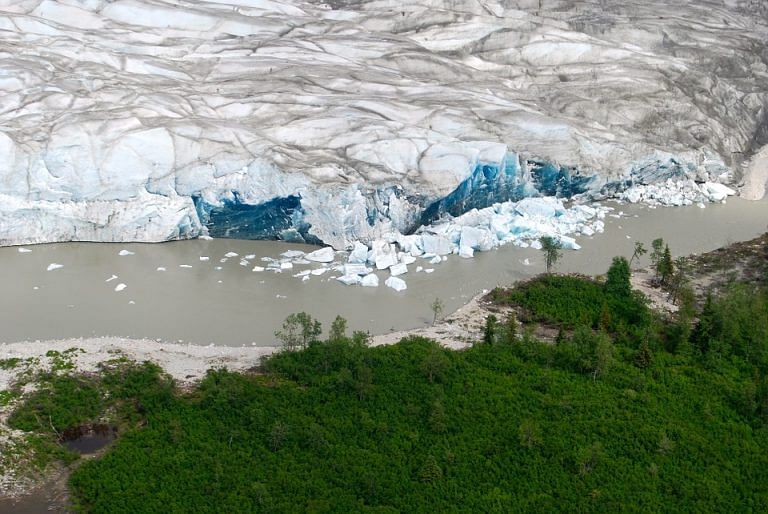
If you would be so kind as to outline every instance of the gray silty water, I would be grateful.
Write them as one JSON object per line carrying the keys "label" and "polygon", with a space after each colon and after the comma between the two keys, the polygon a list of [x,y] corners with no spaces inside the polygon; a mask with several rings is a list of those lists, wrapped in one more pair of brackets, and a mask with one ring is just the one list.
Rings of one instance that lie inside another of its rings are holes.
{"label": "gray silty water", "polygon": [[[398,293],[382,284],[388,273],[380,273],[382,285],[377,288],[346,286],[330,278],[340,273],[328,273],[305,282],[291,275],[305,268],[300,266],[280,274],[250,271],[262,256],[275,257],[289,249],[311,250],[315,247],[275,242],[226,240],[198,240],[157,244],[70,243],[30,246],[31,253],[20,253],[17,248],[1,248],[0,342],[112,335],[223,345],[274,345],[274,333],[288,314],[304,310],[319,318],[327,326],[338,313],[350,321],[350,328],[379,333],[422,326],[431,320],[430,302],[437,296],[445,302],[445,312],[451,312],[484,289],[522,279],[543,271],[541,251],[508,246],[467,259],[451,256],[447,262],[436,265],[433,274],[414,273],[416,265],[432,266],[420,260],[409,267],[411,271],[404,276],[409,290]],[[614,255],[630,256],[635,239],[648,243],[658,236],[668,241],[675,255],[708,251],[732,241],[749,239],[765,231],[768,220],[768,201],[749,202],[731,198],[727,205],[709,205],[705,210],[696,207],[651,209],[635,206],[616,206],[628,215],[619,219],[606,217],[606,233],[578,239],[581,251],[565,251],[557,271],[595,274],[604,272]],[[220,264],[219,259],[229,252],[257,255],[249,267],[241,266],[237,257]],[[54,262],[65,266],[59,270],[45,271]],[[118,256],[122,249],[133,251],[135,255]],[[114,291],[119,282],[128,286],[121,292]],[[210,261],[201,262],[199,256],[210,256]],[[156,271],[157,266],[167,268],[166,272]],[[114,273],[119,279],[106,282]]]}

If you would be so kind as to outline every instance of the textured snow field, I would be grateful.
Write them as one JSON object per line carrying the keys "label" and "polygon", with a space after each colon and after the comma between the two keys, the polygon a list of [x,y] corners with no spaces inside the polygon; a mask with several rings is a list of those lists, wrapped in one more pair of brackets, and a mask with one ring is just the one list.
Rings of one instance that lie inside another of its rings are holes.
{"label": "textured snow field", "polygon": [[757,0],[630,0],[619,2],[576,0],[418,0],[411,2],[371,1],[173,0],[0,0],[0,244],[73,240],[154,241],[199,236],[203,230],[192,196],[215,205],[226,199],[255,204],[297,193],[311,234],[340,249],[359,239],[369,242],[390,229],[410,229],[423,206],[450,193],[480,163],[501,163],[508,151],[571,166],[600,176],[594,187],[639,169],[649,174],[675,160],[698,179],[739,179],[746,169],[749,197],[764,193],[768,160],[759,151],[768,141],[767,3]]}

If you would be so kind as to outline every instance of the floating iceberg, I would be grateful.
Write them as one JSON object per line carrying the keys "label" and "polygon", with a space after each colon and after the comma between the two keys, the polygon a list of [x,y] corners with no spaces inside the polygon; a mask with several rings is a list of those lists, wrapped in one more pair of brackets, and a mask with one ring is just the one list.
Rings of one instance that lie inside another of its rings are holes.
{"label": "floating iceberg", "polygon": [[407,289],[407,285],[405,281],[397,277],[391,276],[385,280],[385,285],[399,292],[403,291]]}

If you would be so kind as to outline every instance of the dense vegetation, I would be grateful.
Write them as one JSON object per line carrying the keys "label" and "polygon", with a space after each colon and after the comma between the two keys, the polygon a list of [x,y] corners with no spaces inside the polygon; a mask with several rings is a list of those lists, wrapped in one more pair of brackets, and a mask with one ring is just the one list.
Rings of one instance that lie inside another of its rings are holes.
{"label": "dense vegetation", "polygon": [[603,282],[577,277],[546,276],[509,291],[496,291],[496,300],[523,308],[526,323],[540,319],[563,328],[554,345],[537,342],[511,320],[502,320],[485,341],[461,352],[447,351],[424,339],[408,339],[389,347],[367,348],[363,335],[345,336],[343,322],[337,319],[326,341],[318,340],[319,326],[306,314],[288,319],[281,334],[293,349],[268,358],[258,375],[212,370],[193,392],[179,393],[155,366],[118,364],[96,377],[80,377],[61,372],[42,393],[30,397],[13,415],[14,426],[46,433],[108,413],[121,420],[124,432],[110,452],[75,469],[70,482],[77,507],[88,512],[403,512],[614,511],[767,512],[768,503],[768,294],[746,284],[737,284],[698,308],[690,304],[669,320],[652,313],[638,295],[629,289],[627,261],[617,259]]}

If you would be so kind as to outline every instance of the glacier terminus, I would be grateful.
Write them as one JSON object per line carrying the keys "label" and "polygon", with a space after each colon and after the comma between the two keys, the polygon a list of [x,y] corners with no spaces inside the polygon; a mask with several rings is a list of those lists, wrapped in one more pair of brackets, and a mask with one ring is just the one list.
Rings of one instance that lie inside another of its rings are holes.
{"label": "glacier terminus", "polygon": [[[348,250],[408,240],[420,228],[454,218],[450,229],[420,229],[418,253],[428,252],[433,237],[446,237],[457,254],[492,247],[519,229],[514,204],[531,197],[627,200],[682,205],[721,200],[739,189],[742,197],[762,198],[768,178],[768,4],[759,0],[0,0],[0,245],[74,241],[164,241],[209,236],[310,242]],[[568,210],[561,203],[539,202],[537,209]]]}

